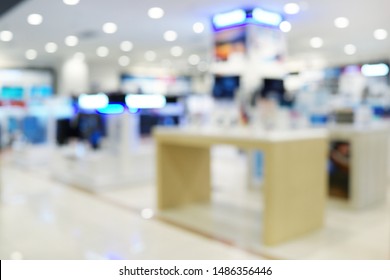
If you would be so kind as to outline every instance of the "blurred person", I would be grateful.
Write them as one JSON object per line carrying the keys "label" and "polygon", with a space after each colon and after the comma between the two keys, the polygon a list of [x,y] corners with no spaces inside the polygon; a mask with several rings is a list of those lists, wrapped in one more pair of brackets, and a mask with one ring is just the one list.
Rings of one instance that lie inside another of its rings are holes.
{"label": "blurred person", "polygon": [[330,154],[329,170],[330,176],[329,175],[330,193],[332,195],[347,198],[349,197],[350,170],[350,144],[347,142],[338,141],[333,143],[332,144]]}

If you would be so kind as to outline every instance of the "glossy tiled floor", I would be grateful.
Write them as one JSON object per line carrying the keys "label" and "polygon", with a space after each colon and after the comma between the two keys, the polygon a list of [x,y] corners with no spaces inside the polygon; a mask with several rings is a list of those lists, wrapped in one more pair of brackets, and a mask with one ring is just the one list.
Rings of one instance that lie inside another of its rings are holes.
{"label": "glossy tiled floor", "polygon": [[167,224],[155,219],[148,219],[142,218],[141,213],[133,210],[118,206],[95,195],[55,182],[42,173],[24,170],[2,164],[2,203],[0,207],[0,259],[22,258],[27,259],[254,259],[259,257],[228,245],[195,234]]}
{"label": "glossy tiled floor", "polygon": [[246,161],[243,156],[228,149],[217,151],[213,161],[213,199],[211,204],[197,204],[174,210],[157,213],[155,208],[156,192],[152,181],[103,192],[94,193],[63,184],[51,179],[49,165],[32,165],[28,168],[4,160],[2,166],[2,203],[0,207],[0,259],[16,258],[35,259],[259,259],[263,258],[300,259],[390,259],[390,207],[386,204],[359,211],[349,210],[342,202],[332,201],[328,203],[325,228],[297,240],[272,248],[263,246],[260,241],[261,231],[261,189],[247,189],[246,184]]}
{"label": "glossy tiled floor", "polygon": [[[261,242],[262,196],[260,188],[247,189],[246,161],[244,156],[233,152],[226,148],[218,151],[214,155],[212,168],[213,172],[213,198],[211,204],[195,204],[180,208],[159,213],[160,220],[179,226],[203,236],[216,238],[224,242],[266,258],[281,259],[390,259],[390,191],[388,195],[387,203],[359,210],[350,209],[344,201],[329,199],[326,211],[325,224],[322,229],[295,240],[273,247],[266,247]],[[122,205],[139,209],[154,207],[155,194],[153,185],[145,185],[141,187],[119,190],[100,195]],[[126,199],[129,197],[137,198],[133,200]]]}

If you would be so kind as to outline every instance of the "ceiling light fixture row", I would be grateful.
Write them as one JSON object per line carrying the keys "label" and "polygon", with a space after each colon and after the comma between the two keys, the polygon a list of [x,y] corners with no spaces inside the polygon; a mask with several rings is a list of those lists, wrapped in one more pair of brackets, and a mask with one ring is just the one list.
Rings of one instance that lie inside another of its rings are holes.
{"label": "ceiling light fixture row", "polygon": [[350,23],[348,18],[344,17],[339,17],[335,19],[334,22],[335,27],[340,28],[338,29],[343,29],[348,27]]}
{"label": "ceiling light fixture row", "polygon": [[[317,49],[321,48],[324,44],[324,40],[322,38],[318,37],[314,37],[310,39],[310,44],[312,48],[316,48]],[[355,45],[351,44],[348,44],[344,46],[344,50],[345,54],[349,55],[353,55],[357,52],[357,48]]]}
{"label": "ceiling light fixture row", "polygon": [[36,50],[32,49],[28,49],[25,54],[26,59],[31,60],[35,60],[37,58],[38,54]]}
{"label": "ceiling light fixture row", "polygon": [[376,29],[373,34],[374,38],[378,40],[385,40],[388,36],[388,32],[384,29]]}
{"label": "ceiling light fixture row", "polygon": [[188,58],[188,63],[193,66],[194,66],[198,65],[200,61],[200,57],[196,54],[191,54]]}
{"label": "ceiling light fixture row", "polygon": [[291,31],[292,27],[291,23],[287,21],[284,21],[280,23],[279,27],[282,32],[287,33]]}
{"label": "ceiling light fixture row", "polygon": [[344,50],[345,54],[350,55],[354,55],[357,51],[357,47],[355,45],[351,44],[348,44],[344,46]]}
{"label": "ceiling light fixture row", "polygon": [[13,37],[13,33],[11,31],[7,30],[4,30],[0,32],[0,41],[7,42],[8,42],[12,41]]}
{"label": "ceiling light fixture row", "polygon": [[323,46],[324,42],[322,38],[318,37],[314,37],[310,39],[310,44],[312,48],[321,48]]}
{"label": "ceiling light fixture row", "polygon": [[130,58],[126,56],[122,56],[120,57],[119,57],[118,61],[119,65],[123,67],[127,67],[130,63]]}
{"label": "ceiling light fixture row", "polygon": [[80,0],[63,0],[63,3],[67,5],[73,6],[79,4]]}
{"label": "ceiling light fixture row", "polygon": [[43,16],[40,14],[35,13],[28,15],[27,20],[27,22],[31,25],[32,25],[36,26],[42,24],[43,20]]}
{"label": "ceiling light fixture row", "polygon": [[[292,15],[298,14],[301,10],[301,7],[296,3],[292,2],[290,3],[286,3],[283,8],[285,14]],[[282,32],[287,33],[291,31],[292,29],[292,24],[288,21],[285,20],[280,23],[279,28]]]}
{"label": "ceiling light fixture row", "polygon": [[[160,19],[165,15],[165,11],[162,8],[158,7],[153,7],[149,9],[147,13],[150,18],[153,19]],[[175,31],[169,30],[164,33],[164,39],[167,41],[175,41],[177,38],[177,34]],[[204,32],[205,28],[204,24],[200,22],[197,22],[192,25],[193,32],[199,34]]]}
{"label": "ceiling light fixture row", "polygon": [[81,0],[63,0],[61,1],[65,3],[64,4],[69,6],[73,6],[77,5],[80,1]]}
{"label": "ceiling light fixture row", "polygon": [[97,48],[96,51],[97,56],[101,57],[103,58],[108,56],[110,52],[108,48],[104,46],[101,46]]}
{"label": "ceiling light fixture row", "polygon": [[[277,27],[283,32],[290,32],[292,28],[291,22],[284,20],[282,15],[264,10],[259,8],[254,8],[251,13],[251,20],[261,23]],[[220,28],[224,28],[244,23],[248,20],[248,15],[243,9],[238,9],[230,12],[218,14],[213,17],[213,24],[216,29]],[[283,8],[285,14],[292,15],[298,14],[302,8],[296,3],[286,3]],[[146,14],[152,19],[160,19],[165,15],[165,11],[159,7],[151,7]],[[39,25],[43,23],[43,16],[37,13],[33,13],[27,16],[27,22],[31,25]],[[335,27],[341,29],[347,28],[350,24],[349,18],[342,16],[335,18],[334,23]],[[118,26],[112,22],[107,22],[102,27],[103,32],[107,34],[113,34],[117,32]],[[384,40],[388,38],[388,33],[386,29],[378,28],[373,33],[373,37],[377,40]],[[177,40],[178,36],[177,32],[173,30],[168,30],[163,34],[163,38],[168,42],[173,42]],[[14,36],[12,32],[8,30],[4,30],[0,32],[0,41],[7,42],[12,41]],[[319,37],[314,37],[310,39],[310,44],[312,48],[319,48],[323,47],[324,43],[323,39]],[[67,36],[65,39],[65,44],[70,47],[78,46],[79,40],[76,36]],[[195,22],[192,27],[193,32],[197,34],[203,33],[205,29],[205,25],[201,22]],[[344,53],[351,56],[357,52],[357,47],[351,43],[344,46]],[[123,41],[120,45],[120,49],[124,52],[130,52],[133,48],[133,43],[129,41]],[[45,46],[46,53],[55,53],[58,49],[58,45],[53,42],[48,42]],[[183,49],[179,46],[173,46],[170,51],[172,56],[177,57],[183,55]],[[96,51],[97,55],[101,57],[106,57],[109,53],[109,48],[101,46]],[[30,60],[36,59],[37,55],[37,51],[33,49],[26,50],[26,58]],[[152,51],[147,51],[144,58],[148,61],[155,61],[157,54]],[[117,60],[121,66],[128,66],[131,60],[126,56],[122,56]],[[200,61],[199,56],[195,55],[191,55],[188,59],[189,64],[194,65],[198,65]],[[63,0],[64,4],[71,6],[79,4],[80,0]]]}
{"label": "ceiling light fixture row", "polygon": [[65,37],[65,44],[70,47],[74,47],[78,45],[79,41],[78,37],[72,35]]}
{"label": "ceiling light fixture row", "polygon": [[167,30],[169,31],[164,32],[163,36],[165,41],[170,42],[176,41],[178,37],[178,36],[177,32],[176,32],[172,30]]}
{"label": "ceiling light fixture row", "polygon": [[116,24],[112,22],[108,22],[104,24],[103,23],[102,29],[104,33],[109,34],[113,34],[117,32],[118,28],[117,24]]}
{"label": "ceiling light fixture row", "polygon": [[134,47],[132,42],[128,41],[123,41],[122,43],[121,41],[120,48],[123,52],[130,52],[133,48]]}
{"label": "ceiling light fixture row", "polygon": [[198,34],[203,33],[203,32],[205,28],[204,24],[200,22],[197,22],[193,24],[193,31]]}
{"label": "ceiling light fixture row", "polygon": [[291,15],[298,14],[300,11],[300,6],[296,3],[288,3],[284,5],[283,9],[285,13]]}
{"label": "ceiling light fixture row", "polygon": [[[379,41],[384,40],[388,38],[388,32],[384,29],[376,29],[373,33],[374,38]],[[310,44],[312,48],[320,48],[323,46],[324,42],[322,38],[318,37],[314,37],[310,39]],[[352,55],[356,54],[357,50],[356,46],[352,44],[348,44],[344,46],[344,53],[348,55]],[[339,28],[342,28],[340,23],[339,21]],[[337,18],[335,21],[335,25],[337,26],[336,22]]]}
{"label": "ceiling light fixture row", "polygon": [[57,44],[53,42],[50,42],[45,45],[45,49],[47,53],[53,53],[57,52],[58,48],[58,45]]}
{"label": "ceiling light fixture row", "polygon": [[163,9],[159,7],[153,7],[148,10],[148,16],[152,19],[161,19],[163,17],[165,13]]}

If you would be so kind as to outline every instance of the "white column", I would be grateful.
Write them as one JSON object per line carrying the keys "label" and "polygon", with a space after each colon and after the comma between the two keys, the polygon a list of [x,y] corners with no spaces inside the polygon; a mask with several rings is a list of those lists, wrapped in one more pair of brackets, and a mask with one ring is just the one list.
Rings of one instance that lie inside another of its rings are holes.
{"label": "white column", "polygon": [[89,68],[85,60],[77,57],[73,57],[68,59],[61,65],[59,73],[59,82],[58,93],[61,95],[67,95],[78,94],[86,92],[89,92],[90,88],[89,87]]}

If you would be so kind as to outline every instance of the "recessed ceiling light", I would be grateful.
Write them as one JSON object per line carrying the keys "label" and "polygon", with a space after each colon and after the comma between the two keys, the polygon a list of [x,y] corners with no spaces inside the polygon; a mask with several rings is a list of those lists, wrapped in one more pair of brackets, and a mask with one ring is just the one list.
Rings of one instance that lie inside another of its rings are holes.
{"label": "recessed ceiling light", "polygon": [[148,10],[148,16],[153,19],[159,19],[163,17],[164,15],[164,10],[162,8],[158,7],[153,7]]}
{"label": "recessed ceiling light", "polygon": [[81,1],[79,0],[63,0],[63,3],[67,5],[76,5]]}
{"label": "recessed ceiling light", "polygon": [[374,38],[378,40],[385,40],[388,36],[388,32],[384,29],[378,29],[374,31]]}
{"label": "recessed ceiling light", "polygon": [[130,52],[133,48],[133,43],[129,41],[123,41],[120,45],[120,49],[125,52]]}
{"label": "recessed ceiling light", "polygon": [[130,58],[126,56],[121,56],[120,58],[119,56],[118,62],[120,66],[125,67],[129,65],[130,63]]}
{"label": "recessed ceiling light", "polygon": [[79,39],[75,36],[70,35],[72,36],[67,36],[65,39],[65,44],[70,47],[74,47],[74,46],[78,45]]}
{"label": "recessed ceiling light", "polygon": [[179,46],[175,46],[171,48],[170,52],[172,56],[176,57],[180,57],[183,53],[183,48]]}
{"label": "recessed ceiling light", "polygon": [[189,56],[188,61],[189,64],[194,66],[198,64],[200,61],[200,57],[198,55],[194,54],[193,54]]}
{"label": "recessed ceiling light", "polygon": [[27,18],[27,22],[31,25],[39,25],[43,22],[43,18],[42,15],[38,14],[30,14]]}
{"label": "recessed ceiling light", "polygon": [[320,48],[322,47],[324,42],[322,41],[324,40],[319,37],[313,37],[312,39],[311,37],[310,43],[311,47],[316,48]]}
{"label": "recessed ceiling light", "polygon": [[153,218],[154,214],[154,211],[151,209],[143,209],[141,213],[142,218],[146,219],[150,219]]}
{"label": "recessed ceiling light", "polygon": [[37,51],[33,49],[30,49],[26,51],[25,56],[28,60],[34,60],[36,59],[38,54],[37,55]]}
{"label": "recessed ceiling light", "polygon": [[104,46],[101,46],[97,48],[96,53],[99,57],[107,57],[109,54],[109,50],[108,48]]}
{"label": "recessed ceiling light", "polygon": [[50,42],[46,44],[45,47],[46,52],[50,53],[54,53],[58,50],[58,46],[57,44],[53,42]]}
{"label": "recessed ceiling light", "polygon": [[347,18],[343,17],[339,17],[334,20],[335,27],[336,26],[338,28],[345,28],[349,26],[349,20]]}
{"label": "recessed ceiling light", "polygon": [[155,52],[153,51],[147,51],[144,56],[147,61],[151,61],[150,62],[155,60],[157,56]]}
{"label": "recessed ceiling light", "polygon": [[348,44],[344,46],[344,52],[348,55],[352,55],[356,53],[357,49],[355,45],[351,44]]}
{"label": "recessed ceiling light", "polygon": [[286,33],[291,31],[292,27],[291,23],[287,21],[283,21],[279,26],[279,27],[281,31]]}
{"label": "recessed ceiling light", "polygon": [[0,34],[0,40],[4,42],[8,42],[12,40],[13,38],[13,33],[11,31],[5,30],[3,31],[1,31]]}
{"label": "recessed ceiling light", "polygon": [[176,40],[178,36],[176,32],[172,30],[168,30],[170,31],[166,31],[163,36],[166,41],[171,42]]}
{"label": "recessed ceiling light", "polygon": [[284,10],[286,14],[295,14],[299,13],[300,9],[300,6],[296,3],[288,3],[284,5]]}
{"label": "recessed ceiling light", "polygon": [[102,28],[104,33],[110,34],[114,34],[117,30],[118,28],[116,24],[112,22],[108,22],[104,24]]}
{"label": "recessed ceiling light", "polygon": [[199,33],[198,34],[203,32],[205,28],[203,23],[199,22],[197,22],[193,24],[193,30],[195,33]]}

